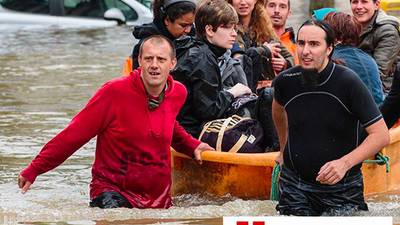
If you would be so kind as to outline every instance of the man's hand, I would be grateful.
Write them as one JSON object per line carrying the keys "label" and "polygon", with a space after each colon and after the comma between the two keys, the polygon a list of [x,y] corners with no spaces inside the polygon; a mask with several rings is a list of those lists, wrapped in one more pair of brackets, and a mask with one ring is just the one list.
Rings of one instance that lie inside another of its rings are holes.
{"label": "man's hand", "polygon": [[272,56],[274,56],[280,53],[281,51],[280,46],[279,48],[280,44],[281,43],[276,42],[270,43],[266,42],[262,45],[266,47],[270,50]]}
{"label": "man's hand", "polygon": [[252,93],[251,89],[247,86],[244,85],[240,83],[237,83],[237,84],[233,86],[233,87],[228,90],[227,91],[231,93],[234,97],[235,98],[241,96],[241,95],[250,94]]}
{"label": "man's hand", "polygon": [[204,151],[214,151],[216,150],[207,144],[202,142],[198,146],[194,151],[195,161],[196,159],[197,163],[201,165],[202,164],[201,153]]}
{"label": "man's hand", "polygon": [[316,180],[322,184],[326,184],[333,185],[340,181],[344,176],[349,169],[350,169],[350,165],[347,161],[342,159],[337,159],[339,160],[335,160],[328,162],[324,165],[323,165],[318,173]]}
{"label": "man's hand", "polygon": [[21,190],[22,188],[22,193],[25,194],[29,189],[32,183],[29,181],[24,177],[20,175],[19,174],[18,181],[18,185]]}
{"label": "man's hand", "polygon": [[284,70],[285,69],[287,65],[287,61],[285,59],[281,54],[276,54],[278,55],[273,56],[271,61],[273,69],[277,74]]}

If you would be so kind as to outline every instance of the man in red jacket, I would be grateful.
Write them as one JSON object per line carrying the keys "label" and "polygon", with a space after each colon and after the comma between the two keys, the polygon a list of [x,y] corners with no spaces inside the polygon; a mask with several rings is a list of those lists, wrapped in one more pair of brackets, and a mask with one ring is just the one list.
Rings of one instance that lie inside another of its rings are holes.
{"label": "man in red jacket", "polygon": [[187,133],[176,121],[176,117],[185,101],[187,93],[183,85],[173,80],[169,73],[176,63],[174,47],[170,41],[162,36],[151,36],[142,43],[139,54],[139,60],[140,68],[132,72],[129,76],[113,79],[102,86],[89,101],[85,107],[74,117],[68,126],[44,146],[38,156],[19,175],[18,184],[24,194],[38,176],[58,166],[93,137],[98,136],[90,186],[90,206],[104,208],[128,207],[143,208],[169,208],[172,204],[170,191],[171,187],[171,163],[170,146],[187,155],[193,157],[201,163],[201,152],[205,150],[213,150],[210,146],[195,139]]}

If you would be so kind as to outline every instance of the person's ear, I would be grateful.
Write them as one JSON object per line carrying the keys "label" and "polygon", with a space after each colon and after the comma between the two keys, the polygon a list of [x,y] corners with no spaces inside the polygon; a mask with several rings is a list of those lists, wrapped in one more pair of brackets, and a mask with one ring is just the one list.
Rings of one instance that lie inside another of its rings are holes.
{"label": "person's ear", "polygon": [[165,17],[164,22],[164,24],[167,28],[171,22],[168,17],[169,16]]}
{"label": "person's ear", "polygon": [[138,61],[139,66],[140,68],[142,63],[141,56],[142,55],[139,55],[137,59]]}
{"label": "person's ear", "polygon": [[210,38],[211,38],[213,37],[215,32],[213,31],[213,27],[210,25],[206,25],[205,28],[206,36]]}
{"label": "person's ear", "polygon": [[378,10],[380,6],[380,0],[377,0],[375,3],[375,10]]}
{"label": "person's ear", "polygon": [[333,49],[333,45],[330,45],[327,49],[327,56],[330,57],[328,56],[332,53]]}
{"label": "person's ear", "polygon": [[175,67],[177,63],[177,59],[174,57],[171,61],[170,67],[170,71],[172,71]]}

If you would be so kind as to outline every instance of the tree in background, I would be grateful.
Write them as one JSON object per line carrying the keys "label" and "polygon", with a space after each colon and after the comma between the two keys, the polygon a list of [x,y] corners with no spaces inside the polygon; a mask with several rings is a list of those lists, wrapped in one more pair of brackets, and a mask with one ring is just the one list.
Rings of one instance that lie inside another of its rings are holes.
{"label": "tree in background", "polygon": [[312,15],[313,10],[323,8],[334,8],[335,4],[335,1],[333,0],[310,0],[310,4],[309,11],[310,15]]}

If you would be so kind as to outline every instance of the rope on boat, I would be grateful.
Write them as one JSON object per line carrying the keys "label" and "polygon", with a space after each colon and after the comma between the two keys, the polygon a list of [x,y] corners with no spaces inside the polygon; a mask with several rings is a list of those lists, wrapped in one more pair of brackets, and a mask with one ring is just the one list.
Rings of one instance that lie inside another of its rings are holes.
{"label": "rope on boat", "polygon": [[270,196],[270,200],[278,201],[279,199],[279,193],[278,184],[280,169],[280,165],[277,163],[276,163],[273,169],[271,177],[271,187]]}
{"label": "rope on boat", "polygon": [[389,173],[390,168],[389,163],[389,157],[384,155],[380,152],[379,153],[375,155],[375,159],[371,160],[365,160],[364,163],[375,163],[379,165],[385,165],[386,167],[386,173]]}

